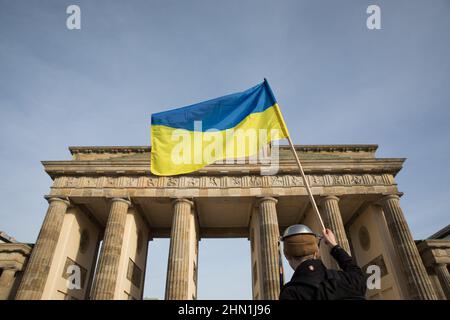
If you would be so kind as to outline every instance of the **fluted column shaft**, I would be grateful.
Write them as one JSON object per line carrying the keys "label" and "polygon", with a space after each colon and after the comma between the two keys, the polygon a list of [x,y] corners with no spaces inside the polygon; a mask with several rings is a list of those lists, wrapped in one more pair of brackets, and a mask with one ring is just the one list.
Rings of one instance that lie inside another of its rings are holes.
{"label": "fluted column shaft", "polygon": [[171,233],[170,247],[169,251],[165,298],[167,300],[179,300],[188,299],[189,249],[190,220],[191,218],[193,202],[186,199],[176,199],[173,201],[174,211]]}
{"label": "fluted column shaft", "polygon": [[36,300],[41,298],[48,276],[51,264],[62,227],[63,220],[69,203],[67,200],[55,197],[48,199],[49,203],[49,207],[38,237],[35,246],[34,246],[23,277],[16,296],[16,300]]}
{"label": "fluted column shaft", "polygon": [[438,278],[445,295],[448,300],[450,300],[450,274],[447,268],[447,264],[435,264],[434,267],[435,272]]}
{"label": "fluted column shaft", "polygon": [[322,214],[324,215],[324,222],[327,228],[331,229],[335,235],[338,243],[348,254],[351,254],[348,240],[339,207],[339,198],[335,196],[325,196],[321,201]]}
{"label": "fluted column shaft", "polygon": [[0,300],[7,300],[9,297],[12,286],[14,281],[16,270],[14,269],[4,269],[0,277]]}
{"label": "fluted column shaft", "polygon": [[95,280],[91,296],[91,299],[96,300],[110,300],[114,299],[114,294],[116,286],[118,274],[119,263],[123,241],[123,237],[124,233],[127,214],[130,203],[129,201],[121,198],[113,198],[112,200],[111,207],[106,226],[103,243],[99,259],[98,267],[96,273]]}
{"label": "fluted column shaft", "polygon": [[259,222],[261,254],[262,278],[262,286],[263,290],[262,295],[262,299],[271,300],[276,300],[279,298],[280,286],[280,267],[278,242],[279,240],[279,231],[276,208],[277,199],[270,197],[264,197],[259,200]]}
{"label": "fluted column shaft", "polygon": [[407,286],[410,299],[437,299],[437,298],[418,251],[400,206],[399,197],[396,195],[388,195],[379,202],[382,206],[390,233],[393,241],[394,247],[401,261],[403,271],[407,280]]}

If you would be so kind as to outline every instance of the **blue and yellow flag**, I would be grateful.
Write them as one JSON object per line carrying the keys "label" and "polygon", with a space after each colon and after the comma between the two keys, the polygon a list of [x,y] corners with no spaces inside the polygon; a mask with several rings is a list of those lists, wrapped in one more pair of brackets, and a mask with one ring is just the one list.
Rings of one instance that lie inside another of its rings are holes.
{"label": "blue and yellow flag", "polygon": [[151,173],[164,176],[182,174],[196,171],[209,164],[224,159],[237,159],[257,155],[261,148],[271,141],[288,138],[288,131],[277,103],[268,82],[265,81],[243,92],[232,94],[196,104],[155,114],[151,118]]}

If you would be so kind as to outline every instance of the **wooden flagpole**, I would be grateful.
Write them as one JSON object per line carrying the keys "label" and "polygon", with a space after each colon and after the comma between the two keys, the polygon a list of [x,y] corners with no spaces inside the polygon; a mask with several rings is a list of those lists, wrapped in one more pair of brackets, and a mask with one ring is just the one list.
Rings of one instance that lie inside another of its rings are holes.
{"label": "wooden flagpole", "polygon": [[[284,119],[276,103],[276,107],[275,110],[278,117],[279,122],[281,123],[282,129],[284,132],[285,137],[287,137],[290,146],[293,153],[300,172],[307,190],[312,207],[318,218],[322,229],[321,231],[325,229],[325,227],[314,198],[311,191],[309,184],[305,175],[300,161],[287,129]],[[268,90],[274,101],[276,101],[275,97],[266,78],[264,78],[264,82],[266,85]]]}
{"label": "wooden flagpole", "polygon": [[302,166],[299,158],[296,152],[295,148],[289,135],[287,137],[290,146],[295,158],[298,167],[304,182],[305,186],[307,190],[310,201],[314,211],[316,214],[319,220],[322,229],[321,231],[325,229],[325,227],[321,216],[309,185],[308,181],[306,177]]}

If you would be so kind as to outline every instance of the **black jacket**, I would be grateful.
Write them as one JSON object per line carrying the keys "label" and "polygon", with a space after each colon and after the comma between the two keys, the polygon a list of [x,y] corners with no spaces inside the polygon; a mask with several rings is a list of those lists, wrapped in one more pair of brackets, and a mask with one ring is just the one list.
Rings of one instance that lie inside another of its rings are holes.
{"label": "black jacket", "polygon": [[342,271],[327,269],[323,264],[321,260],[315,259],[306,260],[299,265],[295,271],[290,281],[284,285],[280,293],[280,300],[332,300],[355,299],[364,299],[366,288],[366,278],[361,269],[356,265],[351,257],[340,246],[334,246],[330,253],[338,263]]}

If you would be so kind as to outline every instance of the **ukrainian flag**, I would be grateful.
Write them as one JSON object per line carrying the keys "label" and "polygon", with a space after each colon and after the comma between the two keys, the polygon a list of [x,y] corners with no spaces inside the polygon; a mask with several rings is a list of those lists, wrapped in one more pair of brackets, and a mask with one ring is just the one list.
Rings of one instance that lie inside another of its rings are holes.
{"label": "ukrainian flag", "polygon": [[268,83],[265,79],[263,82],[243,92],[232,94],[196,104],[155,114],[151,118],[151,172],[156,175],[168,176],[193,172],[216,161],[226,159],[237,159],[257,155],[260,149],[271,141],[287,138],[289,134],[275,98]]}

